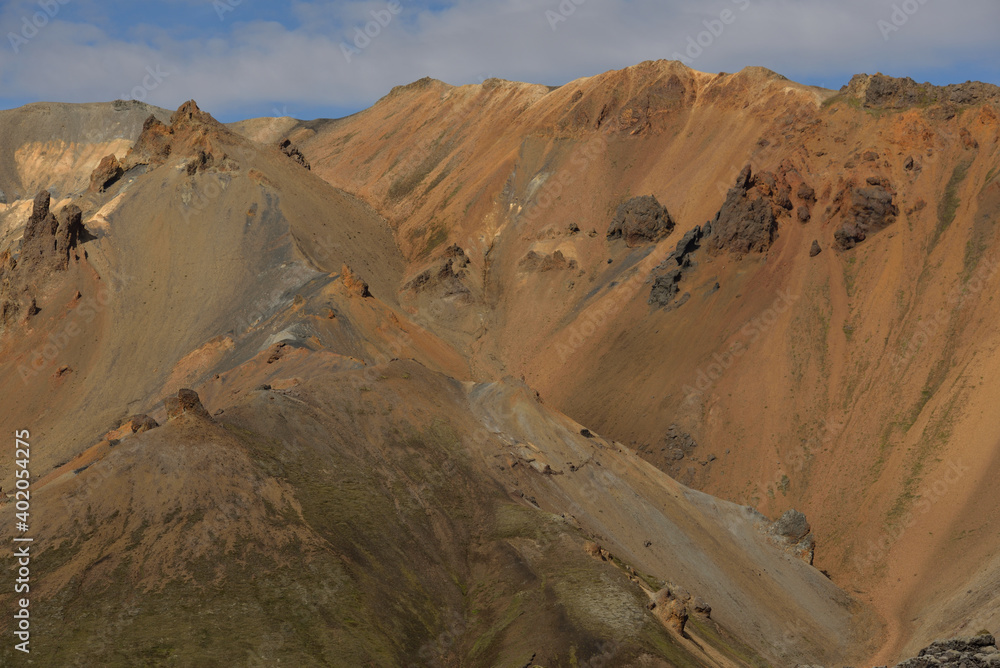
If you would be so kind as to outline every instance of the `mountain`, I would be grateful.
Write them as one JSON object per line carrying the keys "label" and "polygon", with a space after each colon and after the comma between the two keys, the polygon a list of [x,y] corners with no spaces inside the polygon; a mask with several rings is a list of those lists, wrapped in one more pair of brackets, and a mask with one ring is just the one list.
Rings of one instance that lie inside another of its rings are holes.
{"label": "mountain", "polygon": [[[428,78],[393,90],[368,110],[337,120],[254,119],[223,126],[191,101],[172,114],[140,104],[33,105],[4,113],[1,125],[0,392],[3,429],[31,433],[32,659],[39,665],[764,665],[889,663],[912,655],[935,640],[997,627],[997,497],[992,488],[1000,426],[993,417],[996,306],[1000,88],[974,83],[940,87],[860,74],[838,92],[803,86],[760,67],[715,76],[662,60],[550,87],[495,80],[458,88]],[[0,487],[15,489],[15,462],[0,463]]]}

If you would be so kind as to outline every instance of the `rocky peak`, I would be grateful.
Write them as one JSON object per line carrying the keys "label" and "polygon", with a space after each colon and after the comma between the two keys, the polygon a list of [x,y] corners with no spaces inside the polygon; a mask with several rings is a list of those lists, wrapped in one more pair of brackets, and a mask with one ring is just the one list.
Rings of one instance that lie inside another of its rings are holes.
{"label": "rocky peak", "polygon": [[843,95],[859,100],[865,108],[903,109],[917,106],[947,103],[966,106],[988,102],[995,105],[1000,104],[1000,86],[978,82],[969,82],[944,86],[935,86],[929,83],[920,84],[910,78],[896,78],[878,73],[874,75],[857,74],[840,91]]}
{"label": "rocky peak", "polygon": [[141,134],[124,159],[122,167],[127,170],[139,165],[145,165],[154,168],[164,163],[171,157],[190,158],[187,171],[191,174],[211,168],[227,172],[238,167],[222,149],[220,145],[223,141],[234,143],[240,140],[207,112],[203,112],[193,100],[183,103],[172,115],[168,126],[151,115],[144,124]]}

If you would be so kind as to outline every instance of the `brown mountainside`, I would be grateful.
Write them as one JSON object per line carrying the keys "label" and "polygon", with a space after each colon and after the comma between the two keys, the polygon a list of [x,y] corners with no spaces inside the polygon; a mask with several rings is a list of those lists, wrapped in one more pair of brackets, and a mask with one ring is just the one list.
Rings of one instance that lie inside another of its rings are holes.
{"label": "brown mountainside", "polygon": [[[761,67],[711,76],[672,62],[649,62],[552,88],[497,80],[457,88],[428,78],[394,90],[368,110],[340,120],[253,119],[225,127],[189,102],[173,114],[103,105],[58,105],[64,127],[32,107],[6,113],[23,125],[0,136],[0,186],[6,193],[0,284],[7,317],[0,338],[0,392],[4,430],[32,429],[33,512],[38,514],[38,639],[51,666],[80,655],[103,665],[274,665],[695,665],[882,664],[909,656],[935,639],[997,628],[999,499],[994,491],[1000,424],[995,418],[996,293],[1000,261],[1000,130],[996,88],[977,83],[941,88],[862,74],[838,92],[799,85]],[[43,187],[51,191],[51,229],[32,220],[32,199]],[[86,608],[103,614],[68,633],[53,621],[76,618]],[[51,234],[58,258],[31,259]],[[15,471],[3,462],[0,487],[11,489]]]}

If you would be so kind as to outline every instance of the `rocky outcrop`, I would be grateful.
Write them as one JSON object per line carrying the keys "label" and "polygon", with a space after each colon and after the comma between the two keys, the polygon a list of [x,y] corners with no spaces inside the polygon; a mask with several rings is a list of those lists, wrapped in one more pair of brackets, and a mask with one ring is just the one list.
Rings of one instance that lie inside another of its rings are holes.
{"label": "rocky outcrop", "polygon": [[194,390],[184,388],[179,390],[176,396],[172,397],[167,397],[164,402],[168,420],[172,420],[185,415],[190,415],[209,420],[213,420],[202,404],[199,395]]}
{"label": "rocky outcrop", "polygon": [[469,272],[470,260],[463,249],[456,244],[452,244],[445,251],[442,259],[429,268],[421,272],[403,286],[403,290],[410,290],[417,292],[435,291],[440,297],[459,296],[465,299],[470,299],[471,290],[462,282]]}
{"label": "rocky outcrop", "polygon": [[145,165],[152,169],[163,164],[171,157],[188,158],[187,170],[189,174],[212,169],[219,171],[231,171],[237,169],[237,165],[220,146],[220,140],[241,141],[207,112],[203,112],[193,100],[183,103],[172,115],[168,126],[151,115],[145,122],[139,137],[122,162],[122,167],[125,171],[140,165]]}
{"label": "rocky outcrop", "polygon": [[869,177],[865,186],[857,187],[851,182],[835,199],[835,204],[841,209],[849,200],[849,207],[844,216],[844,222],[834,235],[838,248],[845,250],[851,249],[870,235],[894,223],[899,212],[898,208],[894,201],[895,192],[887,180],[877,177]]}
{"label": "rocky outcrop", "polygon": [[660,204],[656,198],[650,195],[633,198],[619,205],[615,216],[607,232],[607,240],[624,239],[628,247],[634,247],[647,243],[655,243],[670,234],[675,224],[666,208]]}
{"label": "rocky outcrop", "polygon": [[32,210],[24,231],[19,263],[24,271],[31,271],[38,265],[50,270],[65,270],[72,256],[78,258],[75,254],[78,244],[85,231],[82,222],[82,213],[76,205],[70,204],[63,209],[58,219],[50,210],[51,197],[48,191],[43,190],[34,198]]}
{"label": "rocky outcrop", "polygon": [[94,192],[103,192],[110,186],[116,182],[123,174],[123,170],[122,166],[114,154],[109,154],[102,159],[91,175],[89,191]]}
{"label": "rocky outcrop", "polygon": [[344,264],[341,270],[341,280],[348,294],[364,298],[372,297],[368,284],[356,274],[351,269],[348,265]]}
{"label": "rocky outcrop", "polygon": [[817,240],[813,240],[809,253],[810,257],[815,257],[820,254],[822,250]]}
{"label": "rocky outcrop", "polygon": [[286,138],[278,142],[278,148],[288,157],[306,169],[311,171],[311,166],[299,149],[292,143],[290,139]]}
{"label": "rocky outcrop", "polygon": [[682,635],[689,617],[689,610],[685,600],[677,596],[668,585],[655,594],[648,607],[652,610],[655,617],[668,628]]}
{"label": "rocky outcrop", "polygon": [[1000,105],[1000,86],[978,82],[969,82],[938,87],[928,83],[919,84],[910,78],[895,78],[878,73],[874,75],[857,74],[840,91],[843,95],[860,101],[863,107],[900,110],[913,107],[947,103],[964,106],[972,106],[987,102]]}
{"label": "rocky outcrop", "polygon": [[648,304],[660,308],[669,308],[674,300],[680,292],[679,284],[683,276],[683,270],[680,266],[669,271],[663,275],[655,278],[650,293],[648,300]]}
{"label": "rocky outcrop", "polygon": [[765,252],[770,248],[777,233],[779,219],[790,215],[796,208],[795,199],[798,203],[797,216],[800,222],[808,222],[811,218],[811,208],[816,200],[815,190],[808,184],[789,159],[781,163],[775,172],[765,171],[755,174],[750,165],[746,165],[740,173],[733,188],[728,191],[726,199],[712,224],[714,238],[709,244],[710,253],[717,254],[726,251],[740,257],[752,252]]}
{"label": "rocky outcrop", "polygon": [[[777,219],[772,199],[764,188],[757,188],[758,180],[754,176],[748,164],[738,176],[736,184],[727,194],[726,200],[717,215],[713,223],[714,238],[708,243],[710,251],[717,254],[727,250],[741,257],[750,252],[763,252],[770,248],[777,230]],[[760,184],[767,185],[766,180],[760,180]]]}
{"label": "rocky outcrop", "polygon": [[647,303],[658,308],[675,308],[685,302],[691,295],[683,296],[675,303],[675,299],[680,293],[680,283],[688,269],[695,265],[692,258],[694,252],[700,248],[700,243],[711,231],[710,223],[706,223],[705,227],[697,226],[685,234],[678,243],[674,251],[654,270],[667,272],[655,277]]}
{"label": "rocky outcrop", "polygon": [[561,251],[557,250],[548,255],[544,254],[540,254],[531,250],[520,260],[518,266],[522,271],[545,272],[572,269],[576,269],[578,265],[575,259],[567,259]]}
{"label": "rocky outcrop", "polygon": [[22,315],[32,315],[38,311],[34,294],[38,287],[51,273],[66,270],[71,260],[79,260],[78,246],[86,234],[80,209],[72,204],[65,206],[58,217],[50,211],[51,195],[43,189],[33,200],[31,213],[25,226],[20,253],[16,259],[8,250],[0,258],[0,316],[4,325],[9,324]]}
{"label": "rocky outcrop", "polygon": [[811,527],[804,514],[796,510],[792,509],[787,511],[776,521],[767,527],[765,533],[773,543],[810,564],[814,561],[815,541],[811,533]]}
{"label": "rocky outcrop", "polygon": [[113,430],[106,433],[104,438],[109,441],[118,440],[159,427],[159,425],[154,419],[147,415],[143,414],[138,414],[130,417],[123,421],[120,426]]}
{"label": "rocky outcrop", "polygon": [[950,666],[965,668],[997,668],[1000,664],[1000,651],[997,647],[995,637],[990,634],[982,634],[974,637],[945,640],[936,642],[921,651],[918,656],[898,664],[896,668],[932,668]]}
{"label": "rocky outcrop", "polygon": [[158,120],[154,115],[150,115],[144,123],[140,135],[132,147],[125,156],[122,167],[127,170],[139,165],[147,165],[153,167],[164,163],[171,153],[173,132],[171,127]]}

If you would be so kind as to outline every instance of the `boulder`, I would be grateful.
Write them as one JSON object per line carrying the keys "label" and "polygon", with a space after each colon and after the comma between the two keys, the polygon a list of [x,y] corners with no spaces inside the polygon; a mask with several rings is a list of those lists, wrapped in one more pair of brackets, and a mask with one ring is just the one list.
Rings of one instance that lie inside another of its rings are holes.
{"label": "boulder", "polygon": [[794,541],[798,541],[805,537],[811,531],[811,527],[804,514],[794,509],[790,509],[783,514],[773,525],[773,531],[778,535]]}
{"label": "boulder", "polygon": [[815,541],[811,533],[811,527],[804,514],[796,510],[792,509],[787,511],[776,521],[762,528],[766,536],[776,545],[784,550],[810,564],[814,563]]}
{"label": "boulder", "polygon": [[635,247],[645,243],[655,243],[670,234],[675,224],[666,208],[660,204],[653,195],[635,197],[619,205],[615,216],[607,232],[607,239],[624,239],[628,247]]}
{"label": "boulder", "polygon": [[93,192],[103,192],[120,178],[124,172],[122,166],[114,154],[109,154],[102,159],[91,175],[89,190]]}
{"label": "boulder", "polygon": [[689,612],[686,602],[682,597],[677,596],[668,585],[655,594],[649,606],[652,610],[655,617],[668,628],[673,630],[679,634],[684,636],[684,630],[689,617]]}
{"label": "boulder", "polygon": [[815,257],[820,254],[822,250],[817,240],[813,240],[809,253],[810,257]]}
{"label": "boulder", "polygon": [[203,406],[197,393],[193,390],[184,388],[179,390],[176,396],[172,397],[167,397],[164,401],[168,420],[172,420],[184,415],[190,415],[210,420],[212,419],[208,412]]}

